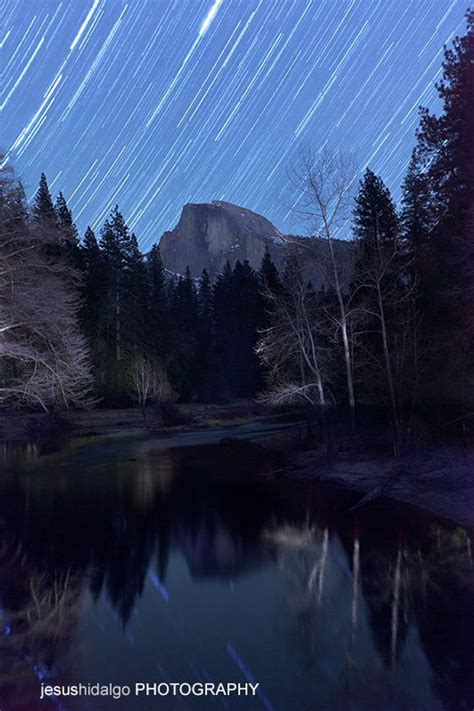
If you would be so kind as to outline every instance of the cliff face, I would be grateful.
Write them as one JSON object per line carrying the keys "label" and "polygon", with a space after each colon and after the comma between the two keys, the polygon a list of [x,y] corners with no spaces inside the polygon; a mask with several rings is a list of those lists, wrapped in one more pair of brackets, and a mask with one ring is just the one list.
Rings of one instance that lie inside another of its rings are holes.
{"label": "cliff face", "polygon": [[[159,245],[163,263],[166,269],[176,274],[184,274],[188,265],[194,277],[199,275],[204,267],[212,277],[222,271],[228,259],[232,267],[237,260],[248,260],[253,268],[258,269],[267,248],[276,266],[281,269],[286,256],[291,253],[299,255],[302,264],[306,264],[307,277],[318,290],[325,281],[325,264],[328,256],[327,245],[324,240],[284,236],[264,217],[244,208],[225,202],[215,201],[208,204],[185,204],[178,223],[174,229],[163,234]],[[352,243],[335,240],[334,245],[337,260],[340,266],[340,279],[346,287],[350,280],[353,258]]]}
{"label": "cliff face", "polygon": [[163,234],[160,243],[160,250],[164,265],[168,270],[182,275],[188,265],[193,275],[198,276],[205,267],[213,276],[222,270],[228,258],[232,265],[238,260],[247,260],[255,268],[259,267],[267,246],[276,262],[280,262],[283,256],[285,240],[275,227],[265,218],[247,209],[224,202],[215,201],[208,204],[188,204],[184,206],[179,222],[173,230]]}

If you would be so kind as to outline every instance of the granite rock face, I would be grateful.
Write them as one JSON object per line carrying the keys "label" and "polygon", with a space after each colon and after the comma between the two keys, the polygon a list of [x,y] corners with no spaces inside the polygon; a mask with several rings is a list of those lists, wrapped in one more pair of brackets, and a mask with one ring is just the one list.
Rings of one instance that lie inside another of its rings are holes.
{"label": "granite rock face", "polygon": [[[328,254],[325,240],[282,235],[270,221],[248,209],[221,201],[215,201],[207,204],[186,204],[183,208],[179,221],[174,229],[163,234],[159,247],[164,266],[171,273],[183,275],[188,265],[193,276],[198,277],[204,268],[214,277],[223,270],[228,259],[232,267],[237,260],[247,260],[253,268],[259,269],[266,250],[268,249],[276,266],[282,268],[286,255],[296,254],[306,268],[307,277],[318,290],[325,282],[325,264]],[[334,241],[334,248],[340,268],[342,282],[347,286],[352,271],[353,255],[352,243],[343,241]]]}
{"label": "granite rock face", "polygon": [[280,262],[284,254],[285,239],[267,219],[247,209],[225,202],[215,201],[208,204],[186,204],[183,208],[179,222],[173,230],[164,233],[160,242],[160,251],[164,265],[169,271],[183,275],[188,265],[193,275],[198,276],[204,267],[213,275],[220,272],[228,259],[232,265],[238,260],[242,261],[247,260],[255,268],[259,267],[266,249],[269,249],[276,262]]}

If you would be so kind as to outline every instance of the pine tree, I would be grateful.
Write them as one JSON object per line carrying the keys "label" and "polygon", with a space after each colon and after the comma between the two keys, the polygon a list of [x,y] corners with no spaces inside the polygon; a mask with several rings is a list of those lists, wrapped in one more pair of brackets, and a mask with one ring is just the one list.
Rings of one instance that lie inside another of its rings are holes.
{"label": "pine tree", "polygon": [[116,205],[102,229],[99,244],[103,260],[103,275],[104,293],[101,317],[101,342],[103,346],[103,357],[97,379],[99,393],[109,402],[122,402],[130,396],[131,386],[129,379],[129,357],[126,328],[127,324],[126,305],[127,301],[125,267],[130,234],[124,219]]}
{"label": "pine tree", "polygon": [[81,322],[83,330],[88,339],[93,363],[97,367],[100,361],[100,356],[106,352],[100,339],[103,328],[103,315],[105,291],[104,279],[105,275],[104,260],[95,235],[91,228],[87,227],[81,247],[81,260],[83,267]]}
{"label": "pine tree", "polygon": [[367,169],[360,183],[353,213],[353,231],[356,242],[356,254],[353,281],[354,292],[353,301],[362,303],[367,313],[375,314],[375,320],[371,318],[373,328],[377,331],[379,318],[379,298],[378,289],[385,298],[387,308],[391,299],[387,298],[397,286],[400,280],[403,252],[399,222],[395,206],[389,191],[380,177],[375,175],[371,170]]}
{"label": "pine tree", "polygon": [[154,357],[158,359],[163,365],[169,357],[170,343],[170,308],[166,276],[158,245],[154,244],[149,253],[147,259],[147,264],[149,284],[149,316],[148,314],[150,337]]}
{"label": "pine tree", "polygon": [[261,264],[259,272],[259,280],[262,290],[267,288],[274,292],[280,288],[281,284],[278,271],[272,259],[270,251],[266,248]]}
{"label": "pine tree", "polygon": [[199,318],[203,323],[206,323],[206,328],[210,329],[212,317],[212,283],[209,274],[206,269],[203,269],[199,282],[198,300]]}
{"label": "pine tree", "polygon": [[436,86],[443,105],[443,113],[437,117],[427,109],[422,109],[420,124],[417,134],[417,152],[419,160],[423,162],[429,178],[441,254],[456,268],[459,253],[467,246],[463,241],[469,238],[468,229],[472,227],[474,215],[474,129],[473,125],[474,107],[474,9],[467,13],[467,32],[462,38],[456,37],[451,48],[445,47],[442,80]]}
{"label": "pine tree", "polygon": [[[38,235],[37,246],[39,251],[47,260],[60,262],[64,260],[63,237],[57,219],[47,181],[45,174],[42,172],[38,189],[33,201],[31,212],[32,216],[32,226]],[[71,267],[75,268],[76,264],[70,263]]]}
{"label": "pine tree", "polygon": [[229,260],[227,260],[223,270],[216,278],[213,290],[213,308],[215,349],[217,364],[216,374],[217,386],[223,400],[230,398],[233,394],[233,378],[231,362],[234,343],[236,339],[235,331],[236,309],[237,301],[235,297],[233,273]]}
{"label": "pine tree", "polygon": [[58,227],[62,234],[62,250],[65,257],[74,267],[81,270],[83,269],[82,258],[77,228],[73,221],[73,217],[62,192],[59,192],[54,209]]}
{"label": "pine tree", "polygon": [[109,266],[115,271],[122,271],[124,266],[125,250],[125,246],[129,240],[129,232],[122,215],[116,205],[102,229],[99,243],[100,247]]}
{"label": "pine tree", "polygon": [[151,356],[152,343],[148,335],[148,326],[147,322],[149,299],[149,287],[147,266],[139,248],[136,236],[132,233],[129,240],[124,247],[124,296],[124,339],[127,352],[133,356],[143,352]]}
{"label": "pine tree", "polygon": [[451,48],[445,48],[442,79],[436,86],[443,105],[443,111],[438,117],[426,109],[422,109],[416,150],[417,158],[426,176],[430,196],[431,224],[430,248],[433,265],[433,276],[429,297],[424,301],[432,306],[425,313],[431,329],[432,353],[436,353],[431,370],[432,396],[434,400],[450,398],[457,401],[472,404],[473,396],[467,385],[472,374],[472,352],[474,336],[474,238],[474,10],[467,12],[467,31],[463,37],[456,37]]}
{"label": "pine tree", "polygon": [[234,310],[233,339],[230,365],[234,394],[239,397],[253,397],[262,384],[259,363],[255,351],[257,340],[257,331],[262,322],[263,302],[260,290],[258,277],[246,259],[243,263],[237,261],[233,270],[232,297],[234,301]]}
{"label": "pine tree", "polygon": [[40,179],[39,187],[33,201],[32,214],[34,219],[38,221],[47,220],[56,223],[56,214],[54,208],[52,199],[45,174],[43,172]]}
{"label": "pine tree", "polygon": [[417,155],[414,150],[409,164],[407,173],[402,186],[402,208],[400,217],[403,236],[405,243],[405,248],[412,261],[412,272],[420,277],[426,268],[426,263],[431,252],[431,240],[433,224],[431,200],[428,177],[426,173],[421,169]]}
{"label": "pine tree", "polygon": [[62,192],[59,192],[56,202],[54,210],[59,224],[64,230],[68,230],[77,234],[77,231],[73,222],[72,214],[67,204]]}
{"label": "pine tree", "polygon": [[173,304],[173,316],[182,333],[183,337],[186,338],[188,334],[192,334],[196,326],[197,306],[197,298],[195,286],[189,267],[186,267],[185,276],[180,278],[174,291]]}
{"label": "pine tree", "polygon": [[130,232],[120,211],[116,205],[101,231],[100,244],[104,273],[104,293],[102,317],[103,326],[102,337],[106,352],[101,380],[105,389],[117,399],[129,398],[131,394],[130,367],[131,361],[138,356],[149,358],[152,353],[152,347],[147,320],[149,309],[149,282],[147,265],[139,249],[136,236]]}
{"label": "pine tree", "polygon": [[396,437],[400,436],[400,398],[396,388],[397,376],[400,366],[397,348],[397,335],[404,325],[405,287],[405,261],[397,213],[389,191],[380,178],[368,168],[361,181],[353,215],[353,230],[356,241],[356,257],[352,289],[352,302],[356,304],[364,324],[362,330],[364,335],[359,338],[356,365],[359,369],[361,380],[361,388],[365,393],[365,399],[382,405],[386,391]]}
{"label": "pine tree", "polygon": [[386,249],[390,250],[397,241],[399,236],[399,226],[395,207],[389,191],[380,177],[375,175],[368,167],[361,181],[355,204],[353,224],[353,231],[358,242],[359,254],[363,255],[369,259],[377,259],[378,255]]}
{"label": "pine tree", "polygon": [[259,306],[259,316],[258,329],[267,328],[269,324],[269,311],[268,307],[271,299],[274,294],[278,293],[281,288],[281,282],[278,271],[272,260],[270,252],[267,247],[264,254],[258,276],[261,299]]}
{"label": "pine tree", "polygon": [[402,187],[402,206],[400,216],[401,227],[407,266],[407,278],[410,282],[413,295],[413,316],[417,321],[416,327],[418,335],[419,344],[426,351],[428,346],[430,325],[428,324],[437,286],[436,267],[433,245],[433,211],[428,177],[425,171],[421,168],[416,151],[414,151]]}
{"label": "pine tree", "polygon": [[195,398],[197,390],[196,366],[198,307],[195,285],[189,267],[186,267],[185,277],[180,277],[173,289],[171,308],[173,328],[172,339],[173,357],[171,367],[171,377],[176,388],[184,400],[189,400]]}
{"label": "pine tree", "polygon": [[196,357],[197,363],[196,374],[197,388],[199,399],[204,401],[212,399],[216,388],[215,376],[217,365],[214,344],[213,313],[213,292],[211,280],[206,269],[203,269],[199,282],[197,297],[198,314],[197,345]]}

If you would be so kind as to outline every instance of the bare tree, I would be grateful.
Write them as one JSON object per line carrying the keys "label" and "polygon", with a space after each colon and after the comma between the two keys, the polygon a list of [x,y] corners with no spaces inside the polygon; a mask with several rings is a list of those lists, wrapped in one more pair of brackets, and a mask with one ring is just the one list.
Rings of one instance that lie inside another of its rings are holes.
{"label": "bare tree", "polygon": [[351,341],[351,314],[344,282],[344,265],[335,248],[335,233],[348,219],[353,194],[354,168],[351,162],[340,153],[331,154],[326,152],[314,153],[308,146],[301,149],[298,162],[290,172],[290,179],[297,191],[299,198],[295,211],[309,224],[312,236],[325,240],[327,249],[323,251],[315,240],[308,240],[303,244],[314,264],[322,272],[324,284],[334,291],[337,302],[337,313],[332,313],[336,328],[336,333],[341,340],[343,349],[348,399],[353,427],[355,422],[355,401],[353,363]]}
{"label": "bare tree", "polygon": [[282,289],[276,292],[268,288],[265,293],[269,311],[270,325],[262,331],[256,349],[257,354],[266,369],[267,390],[260,395],[262,400],[277,406],[287,403],[302,401],[307,403],[314,416],[319,410],[323,414],[330,401],[327,391],[331,369],[327,344],[325,343],[323,322],[319,319],[319,309],[318,298],[311,286],[306,281],[301,267],[295,258],[288,262],[283,281]]}
{"label": "bare tree", "polygon": [[46,412],[52,407],[84,406],[90,404],[91,375],[87,345],[79,329],[78,314],[80,305],[77,273],[59,256],[48,256],[44,247],[61,241],[62,235],[50,226],[29,222],[23,191],[11,170],[4,166],[0,171],[0,404],[7,405],[29,404],[40,405]]}
{"label": "bare tree", "polygon": [[172,389],[167,377],[166,373],[160,365],[152,363],[143,356],[137,356],[132,362],[130,369],[136,400],[145,418],[145,409],[148,402],[152,401],[160,403],[171,397]]}

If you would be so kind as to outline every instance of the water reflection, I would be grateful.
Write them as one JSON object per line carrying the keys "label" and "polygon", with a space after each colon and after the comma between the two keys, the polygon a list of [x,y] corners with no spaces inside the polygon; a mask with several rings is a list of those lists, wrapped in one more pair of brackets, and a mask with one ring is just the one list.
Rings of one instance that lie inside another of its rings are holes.
{"label": "water reflection", "polygon": [[[384,505],[360,514],[351,513],[352,496],[337,492],[271,480],[271,471],[279,464],[252,447],[198,447],[163,451],[136,441],[128,444],[87,447],[31,465],[13,466],[0,483],[0,696],[3,710],[48,708],[47,702],[39,703],[39,682],[46,679],[59,683],[97,681],[121,683],[168,680],[245,680],[245,670],[261,683],[262,696],[252,701],[227,700],[230,708],[319,709],[471,709],[474,690],[472,676],[474,613],[471,543],[468,531]],[[215,708],[220,702],[198,699],[170,704],[161,700],[160,708]],[[109,710],[107,704],[71,699],[60,708]],[[156,708],[156,700],[142,700],[136,709]]]}

